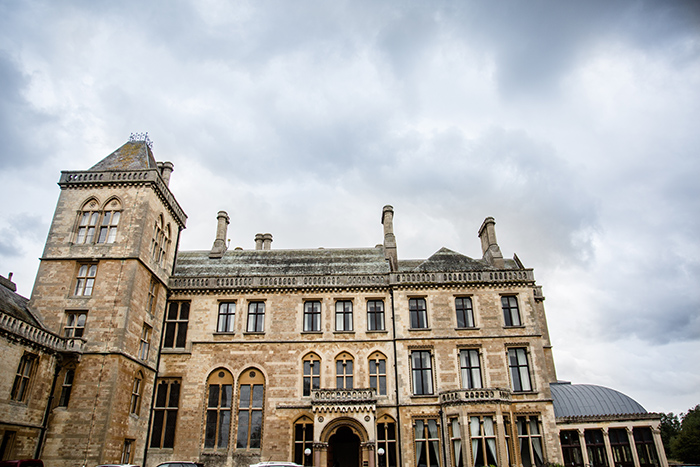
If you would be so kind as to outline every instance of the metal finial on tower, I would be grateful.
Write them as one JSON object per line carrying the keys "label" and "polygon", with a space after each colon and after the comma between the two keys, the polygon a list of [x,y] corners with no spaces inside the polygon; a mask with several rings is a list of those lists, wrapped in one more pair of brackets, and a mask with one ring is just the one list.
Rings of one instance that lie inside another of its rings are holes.
{"label": "metal finial on tower", "polygon": [[137,142],[142,141],[146,143],[150,150],[151,148],[152,150],[153,142],[149,139],[148,135],[148,132],[142,133],[136,133],[132,132],[129,138],[129,142]]}

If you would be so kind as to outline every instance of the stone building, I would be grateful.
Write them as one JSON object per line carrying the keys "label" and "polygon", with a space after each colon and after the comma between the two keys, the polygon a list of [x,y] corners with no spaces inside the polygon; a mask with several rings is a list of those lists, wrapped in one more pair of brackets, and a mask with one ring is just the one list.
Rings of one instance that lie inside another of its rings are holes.
{"label": "stone building", "polygon": [[[103,463],[134,463],[151,467],[168,460],[194,460],[212,467],[235,467],[266,460],[289,460],[312,466],[528,466],[582,459],[596,466],[609,465],[562,449],[560,443],[609,419],[574,420],[557,412],[556,375],[540,287],[535,282],[534,273],[516,258],[504,259],[496,239],[494,219],[486,218],[478,232],[484,257],[475,260],[444,247],[424,260],[400,260],[393,228],[393,208],[386,205],[381,213],[382,243],[372,248],[294,250],[273,250],[271,233],[255,235],[250,249],[227,249],[228,213],[219,211],[212,249],[180,252],[176,247],[187,218],[168,187],[172,163],[156,163],[147,140],[137,136],[87,171],[63,172],[59,182],[61,192],[30,301],[0,292],[0,303],[18,303],[0,315],[5,359],[0,388],[0,421],[4,457],[41,457],[49,467],[91,466]],[[658,416],[645,414],[628,433],[628,446],[649,448],[649,433],[658,426]],[[654,463],[636,455],[634,466],[666,465],[658,435],[651,434]],[[15,387],[24,382],[27,389],[18,400]]]}

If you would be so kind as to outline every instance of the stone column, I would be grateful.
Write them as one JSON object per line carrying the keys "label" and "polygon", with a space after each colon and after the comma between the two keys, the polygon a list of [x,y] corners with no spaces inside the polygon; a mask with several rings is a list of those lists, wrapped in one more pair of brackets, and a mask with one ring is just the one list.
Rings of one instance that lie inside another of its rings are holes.
{"label": "stone column", "polygon": [[591,465],[589,460],[585,442],[585,435],[584,430],[580,429],[576,430],[579,438],[580,448],[581,449],[583,465],[585,466],[589,466]]}
{"label": "stone column", "polygon": [[608,428],[603,428],[602,430],[603,434],[604,442],[609,465],[614,465],[614,459],[609,439]]}
{"label": "stone column", "polygon": [[327,452],[328,448],[328,443],[314,443],[313,446],[314,455],[314,459],[313,466],[318,467],[326,466],[328,461],[328,456]]}
{"label": "stone column", "polygon": [[636,447],[635,441],[633,435],[633,431],[632,427],[628,426],[625,429],[627,433],[628,441],[631,451],[634,464],[636,467],[640,467],[640,464]]}
{"label": "stone column", "polygon": [[368,442],[361,443],[361,448],[362,456],[361,465],[364,467],[375,467],[375,442],[368,441]]}

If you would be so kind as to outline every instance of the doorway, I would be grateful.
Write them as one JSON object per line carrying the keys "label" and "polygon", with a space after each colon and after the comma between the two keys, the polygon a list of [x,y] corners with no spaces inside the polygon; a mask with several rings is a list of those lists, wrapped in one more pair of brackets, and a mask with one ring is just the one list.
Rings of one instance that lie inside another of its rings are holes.
{"label": "doorway", "polygon": [[360,467],[360,440],[358,436],[352,432],[351,428],[344,426],[339,428],[329,439],[328,446],[328,467]]}

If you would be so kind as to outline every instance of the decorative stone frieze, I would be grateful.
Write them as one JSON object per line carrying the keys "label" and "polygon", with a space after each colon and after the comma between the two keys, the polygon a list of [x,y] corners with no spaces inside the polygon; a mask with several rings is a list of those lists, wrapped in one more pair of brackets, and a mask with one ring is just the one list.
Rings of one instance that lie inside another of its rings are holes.
{"label": "decorative stone frieze", "polygon": [[446,405],[453,405],[469,403],[500,402],[510,403],[512,399],[512,395],[510,390],[497,388],[484,388],[482,389],[462,389],[443,392],[439,395],[441,404]]}
{"label": "decorative stone frieze", "polygon": [[316,413],[359,413],[363,412],[376,413],[376,395],[374,389],[319,389],[317,390],[312,390],[312,411]]}

